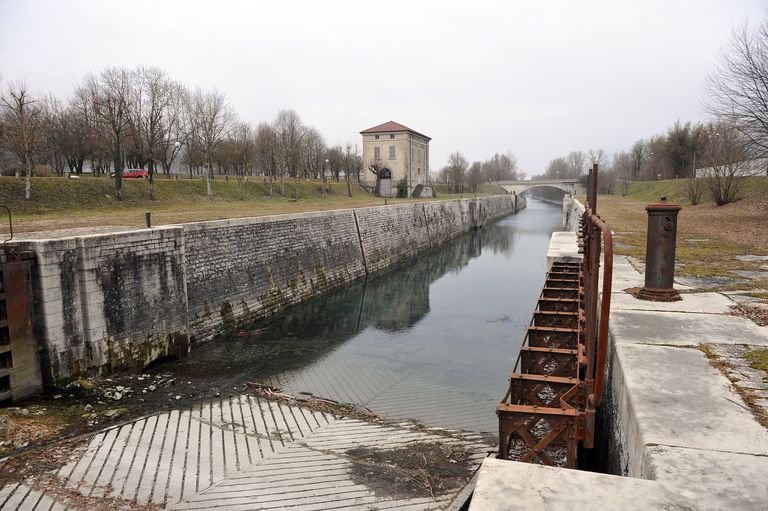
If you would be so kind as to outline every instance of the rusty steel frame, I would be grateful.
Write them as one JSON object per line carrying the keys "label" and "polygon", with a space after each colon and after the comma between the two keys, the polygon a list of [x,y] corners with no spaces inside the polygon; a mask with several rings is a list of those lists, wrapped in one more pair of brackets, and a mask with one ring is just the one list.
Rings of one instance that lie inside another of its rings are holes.
{"label": "rusty steel frame", "polygon": [[[588,200],[579,231],[579,252],[584,254],[581,263],[555,262],[549,271],[509,382],[506,394],[497,407],[499,422],[499,458],[570,468],[577,468],[578,443],[587,448],[594,447],[595,411],[602,401],[605,371],[613,260],[613,245],[611,230],[597,214],[597,165],[593,165],[589,175]],[[603,261],[601,286],[601,256]]]}

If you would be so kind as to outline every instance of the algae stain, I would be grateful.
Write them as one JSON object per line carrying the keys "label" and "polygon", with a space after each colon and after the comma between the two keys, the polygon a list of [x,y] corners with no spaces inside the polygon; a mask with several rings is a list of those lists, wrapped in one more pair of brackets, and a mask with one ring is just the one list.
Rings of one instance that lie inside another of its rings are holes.
{"label": "algae stain", "polygon": [[223,302],[220,313],[223,327],[224,331],[230,331],[234,330],[236,325],[234,313],[232,306],[229,302]]}

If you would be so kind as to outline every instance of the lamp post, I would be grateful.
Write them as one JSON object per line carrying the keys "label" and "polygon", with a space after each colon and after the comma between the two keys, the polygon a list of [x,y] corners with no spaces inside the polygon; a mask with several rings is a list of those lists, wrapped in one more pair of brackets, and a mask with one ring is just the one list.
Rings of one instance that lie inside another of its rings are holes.
{"label": "lamp post", "polygon": [[322,168],[322,195],[325,200],[326,197],[326,167],[329,166],[329,160],[327,157]]}

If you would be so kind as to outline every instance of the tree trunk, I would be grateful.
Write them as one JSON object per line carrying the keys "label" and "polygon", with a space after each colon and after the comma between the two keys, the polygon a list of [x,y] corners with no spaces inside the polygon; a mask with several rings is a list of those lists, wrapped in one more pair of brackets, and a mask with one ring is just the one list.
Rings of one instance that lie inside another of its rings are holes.
{"label": "tree trunk", "polygon": [[280,178],[280,192],[283,197],[285,196],[285,172],[282,172]]}
{"label": "tree trunk", "polygon": [[120,145],[120,141],[121,140],[117,139],[114,144],[114,148],[113,159],[114,157],[115,189],[116,197],[118,201],[122,201],[122,175],[123,171],[122,156]]}
{"label": "tree trunk", "polygon": [[350,176],[348,172],[345,172],[345,176],[347,184],[347,187],[348,197],[352,197],[351,177]]}
{"label": "tree trunk", "polygon": [[322,174],[322,196],[324,200],[326,197],[326,186],[327,188],[326,174],[325,170],[323,167]]}
{"label": "tree trunk", "polygon": [[32,159],[31,154],[27,153],[25,156],[26,169],[27,169],[25,180],[25,200],[31,200],[31,177],[33,169]]}
{"label": "tree trunk", "polygon": [[241,175],[238,171],[237,174],[237,181],[238,195],[240,200],[244,200],[241,181]]}
{"label": "tree trunk", "polygon": [[207,195],[210,200],[213,196],[212,190],[211,179],[212,181],[213,166],[212,159],[209,158],[208,163],[208,168],[206,174]]}
{"label": "tree trunk", "polygon": [[154,188],[154,162],[150,162],[149,167],[149,181],[150,195],[149,193],[150,200],[154,200],[155,199]]}

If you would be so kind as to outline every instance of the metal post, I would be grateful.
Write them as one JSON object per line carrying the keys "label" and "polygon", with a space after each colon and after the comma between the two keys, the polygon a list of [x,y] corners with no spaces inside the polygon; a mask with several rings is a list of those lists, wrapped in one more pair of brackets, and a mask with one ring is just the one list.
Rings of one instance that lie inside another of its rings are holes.
{"label": "metal post", "polygon": [[589,203],[592,214],[597,215],[597,201],[598,185],[597,187],[598,179],[598,164],[594,163],[592,167],[591,177],[590,182],[591,195],[592,195],[591,199]]}
{"label": "metal post", "polygon": [[646,256],[645,285],[634,293],[637,298],[654,301],[674,301],[681,300],[680,295],[673,287],[676,245],[677,217],[681,207],[673,204],[669,204],[666,197],[662,197],[659,203],[646,206],[648,217]]}
{"label": "metal post", "polygon": [[149,228],[151,228],[151,212],[149,211],[148,210],[145,214],[146,227]]}

